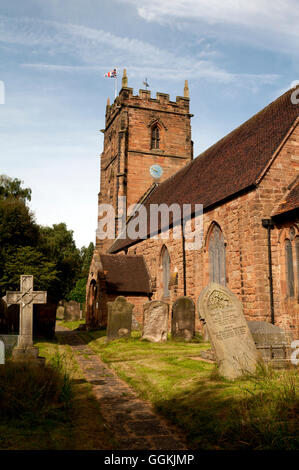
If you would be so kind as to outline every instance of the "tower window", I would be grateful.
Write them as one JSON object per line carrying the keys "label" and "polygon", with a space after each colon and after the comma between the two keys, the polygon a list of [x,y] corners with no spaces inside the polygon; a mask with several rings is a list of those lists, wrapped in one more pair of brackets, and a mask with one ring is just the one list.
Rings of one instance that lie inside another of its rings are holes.
{"label": "tower window", "polygon": [[156,126],[153,126],[151,136],[151,149],[159,149],[160,137],[159,129],[158,125],[154,125]]}

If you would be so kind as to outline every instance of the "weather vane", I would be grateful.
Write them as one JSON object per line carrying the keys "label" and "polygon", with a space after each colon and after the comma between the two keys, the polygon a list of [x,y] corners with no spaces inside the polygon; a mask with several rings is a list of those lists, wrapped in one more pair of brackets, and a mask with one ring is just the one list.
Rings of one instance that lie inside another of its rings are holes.
{"label": "weather vane", "polygon": [[144,79],[143,84],[146,88],[146,90],[149,86],[148,81],[147,83],[147,78],[145,78],[145,81]]}

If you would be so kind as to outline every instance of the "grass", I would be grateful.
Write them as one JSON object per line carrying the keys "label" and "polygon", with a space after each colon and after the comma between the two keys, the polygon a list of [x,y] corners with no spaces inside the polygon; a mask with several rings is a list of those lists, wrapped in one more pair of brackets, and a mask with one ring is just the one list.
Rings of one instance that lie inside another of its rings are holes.
{"label": "grass", "polygon": [[71,330],[73,330],[77,329],[80,325],[85,323],[85,320],[68,321],[61,320],[57,319],[57,325],[60,325],[67,328]]}
{"label": "grass", "polygon": [[196,339],[190,343],[169,342],[161,344],[140,341],[140,333],[134,331],[132,339],[124,339],[106,343],[105,331],[92,331],[79,334],[99,356],[145,399],[150,401],[157,410],[184,432],[191,447],[195,449],[236,449],[240,450],[275,449],[299,449],[299,382],[297,370],[281,371],[274,371],[269,368],[260,368],[255,376],[247,377],[233,382],[220,378],[214,364],[193,359],[199,355],[199,351],[209,348],[209,344]]}
{"label": "grass", "polygon": [[118,445],[102,418],[98,403],[92,395],[90,386],[85,380],[69,346],[61,344],[56,340],[51,342],[45,341],[35,344],[39,347],[40,355],[47,358],[46,368],[33,367],[28,364],[7,363],[5,367],[0,367],[0,449],[17,450],[78,450],[117,449]]}

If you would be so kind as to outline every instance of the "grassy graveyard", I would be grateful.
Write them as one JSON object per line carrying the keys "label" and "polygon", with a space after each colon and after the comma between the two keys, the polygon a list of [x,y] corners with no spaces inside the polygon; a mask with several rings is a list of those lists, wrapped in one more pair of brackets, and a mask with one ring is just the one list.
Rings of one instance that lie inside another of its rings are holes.
{"label": "grassy graveyard", "polygon": [[[131,339],[123,339],[106,343],[105,331],[77,332],[109,367],[113,368],[120,377],[136,390],[140,397],[151,402],[157,411],[178,427],[186,437],[191,449],[239,449],[243,450],[278,449],[299,449],[299,380],[297,370],[277,371],[265,368],[260,370],[257,375],[232,382],[219,377],[214,363],[198,360],[199,352],[210,347],[197,336],[190,344],[170,341],[162,344],[140,341],[140,332],[133,332]],[[36,377],[36,371],[29,368],[21,370],[14,364],[0,370],[0,400],[1,404],[0,449],[119,449],[118,444],[113,437],[112,430],[106,427],[101,417],[100,407],[91,393],[90,385],[86,383],[70,346],[60,343],[59,334],[55,340],[37,342],[41,355],[47,358],[47,366],[41,377]],[[72,330],[79,325],[73,322],[67,326]]]}
{"label": "grassy graveyard", "polygon": [[131,339],[114,341],[106,344],[103,330],[93,332],[79,332],[81,336],[109,367],[113,368],[119,376],[132,386],[143,398],[151,402],[158,411],[182,430],[186,436],[191,448],[198,449],[299,449],[299,380],[297,370],[280,371],[262,368],[258,371],[257,375],[232,382],[219,377],[215,365],[211,363],[197,360],[200,351],[209,348],[209,344],[201,342],[200,338],[195,338],[192,343],[169,342],[162,344],[140,341],[140,333],[134,332]]}

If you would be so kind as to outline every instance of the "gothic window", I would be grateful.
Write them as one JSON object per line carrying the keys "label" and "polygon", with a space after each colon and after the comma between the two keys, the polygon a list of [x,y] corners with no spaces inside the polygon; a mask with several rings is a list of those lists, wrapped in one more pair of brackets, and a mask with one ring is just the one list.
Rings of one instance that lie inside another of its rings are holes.
{"label": "gothic window", "polygon": [[292,244],[290,240],[286,238],[285,243],[285,247],[286,267],[286,273],[287,289],[287,293],[288,297],[294,297],[294,278],[293,259],[293,255]]}
{"label": "gothic window", "polygon": [[225,285],[226,281],[225,255],[225,245],[224,241],[223,234],[220,227],[215,224],[212,229],[209,240],[209,246],[208,250],[209,254],[209,265],[210,281]]}
{"label": "gothic window", "polygon": [[157,124],[152,127],[151,136],[151,149],[159,149],[160,139],[160,137],[159,128]]}
{"label": "gothic window", "polygon": [[170,259],[168,251],[165,245],[162,249],[162,273],[163,293],[163,298],[168,298],[170,295],[169,287],[170,275]]}

